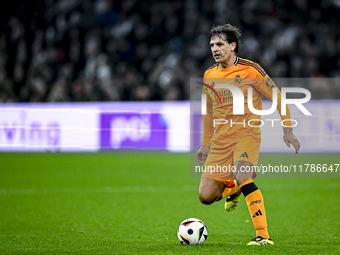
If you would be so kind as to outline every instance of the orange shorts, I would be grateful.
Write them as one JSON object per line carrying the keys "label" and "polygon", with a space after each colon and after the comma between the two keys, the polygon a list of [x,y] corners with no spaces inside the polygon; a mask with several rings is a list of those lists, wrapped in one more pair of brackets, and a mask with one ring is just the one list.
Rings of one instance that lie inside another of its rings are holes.
{"label": "orange shorts", "polygon": [[[206,160],[204,167],[204,171],[201,176],[201,179],[215,179],[222,182],[226,183],[234,183],[234,177],[233,172],[235,172],[234,164],[238,161],[246,161],[250,163],[254,166],[256,166],[258,162],[260,146],[260,136],[249,135],[234,142],[230,143],[225,147],[219,147],[212,145],[211,149]],[[256,175],[252,176],[255,178]]]}

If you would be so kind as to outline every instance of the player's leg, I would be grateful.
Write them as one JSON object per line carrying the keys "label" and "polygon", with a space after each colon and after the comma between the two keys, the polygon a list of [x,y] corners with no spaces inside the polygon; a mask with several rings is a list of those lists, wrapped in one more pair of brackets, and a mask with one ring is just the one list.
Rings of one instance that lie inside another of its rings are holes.
{"label": "player's leg", "polygon": [[274,244],[270,238],[268,233],[267,226],[267,222],[265,208],[262,194],[261,192],[252,179],[253,175],[253,171],[243,171],[246,169],[252,169],[252,163],[245,161],[237,161],[235,164],[236,169],[235,176],[236,181],[239,187],[245,198],[250,215],[252,219],[253,224],[256,231],[256,238],[251,241],[248,245]]}
{"label": "player's leg", "polygon": [[204,164],[205,170],[202,174],[199,189],[199,197],[200,201],[204,204],[211,204],[216,201],[218,201],[236,192],[238,188],[235,184],[233,175],[231,171],[229,171],[232,165],[233,161],[233,152],[236,144],[230,144],[232,145],[216,149],[213,145]]}
{"label": "player's leg", "polygon": [[[257,240],[248,243],[252,245],[270,244],[274,244],[270,238],[268,233],[267,226],[267,221],[263,197],[261,192],[252,179],[257,175],[254,174],[254,170],[253,166],[256,166],[258,161],[260,144],[260,140],[259,136],[248,136],[238,142],[234,154],[234,163],[235,168],[234,175],[236,182],[245,198],[247,205],[254,227],[256,231],[256,236]],[[261,240],[263,241],[261,244]]]}

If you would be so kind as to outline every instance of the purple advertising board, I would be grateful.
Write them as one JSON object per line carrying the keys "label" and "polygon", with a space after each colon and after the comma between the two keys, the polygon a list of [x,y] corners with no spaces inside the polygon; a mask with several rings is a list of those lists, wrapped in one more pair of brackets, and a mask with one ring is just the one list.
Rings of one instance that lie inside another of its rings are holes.
{"label": "purple advertising board", "polygon": [[48,103],[31,104],[27,103],[15,104],[0,104],[0,151],[88,151],[134,149],[181,151],[189,151],[190,141],[189,114],[189,102],[111,102],[107,103]]}
{"label": "purple advertising board", "polygon": [[[202,140],[202,116],[200,112],[190,112],[190,102],[110,102],[108,103],[92,103],[4,104],[0,105],[0,151],[87,151],[140,149],[155,150],[164,150],[178,152],[190,152],[190,136],[192,150],[196,150],[200,147]],[[337,115],[340,111],[340,100],[323,100],[316,101],[312,100],[306,104],[307,109],[311,112],[313,116],[304,116],[295,106],[291,107],[291,117],[296,120],[297,124],[294,128],[294,132],[301,142],[301,152],[340,152],[340,119]],[[274,126],[262,116],[265,124],[261,129],[263,137],[261,145],[261,152],[287,152],[287,147],[282,141],[282,128],[277,120]],[[268,110],[270,103],[264,101],[263,108]],[[277,111],[270,119],[280,119]],[[192,126],[190,130],[190,118]]]}
{"label": "purple advertising board", "polygon": [[140,149],[155,150],[184,151],[189,151],[190,143],[190,137],[189,118],[190,114],[189,109],[189,102],[116,102],[112,103],[106,103],[100,104],[99,131],[100,129],[99,140],[100,150]]}
{"label": "purple advertising board", "polygon": [[100,145],[101,149],[132,149],[136,148],[143,149],[160,149],[164,150],[166,147],[167,126],[161,114],[157,113],[121,113],[102,113],[100,116]]}

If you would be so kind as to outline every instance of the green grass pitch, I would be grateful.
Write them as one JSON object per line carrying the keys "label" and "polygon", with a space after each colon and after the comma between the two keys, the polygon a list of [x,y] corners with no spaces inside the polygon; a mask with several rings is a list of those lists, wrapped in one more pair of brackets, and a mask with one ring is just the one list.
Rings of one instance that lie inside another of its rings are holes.
{"label": "green grass pitch", "polygon": [[[317,179],[309,178],[272,179],[258,178],[255,181],[264,196],[268,220],[268,229],[276,245],[255,247],[244,245],[256,235],[243,197],[236,210],[228,213],[223,210],[224,202],[218,202],[209,206],[200,204],[197,193],[199,179],[190,178],[189,165],[189,154],[158,152],[107,152],[103,153],[0,153],[0,254],[340,254],[340,178]],[[189,217],[195,217],[204,221],[208,228],[209,235],[205,244],[198,246],[184,246],[179,243],[176,232],[180,222]],[[300,163],[317,162],[332,164],[340,163],[339,154],[298,154]],[[260,162],[275,164],[289,162],[297,155],[291,154],[264,154],[260,155]]]}

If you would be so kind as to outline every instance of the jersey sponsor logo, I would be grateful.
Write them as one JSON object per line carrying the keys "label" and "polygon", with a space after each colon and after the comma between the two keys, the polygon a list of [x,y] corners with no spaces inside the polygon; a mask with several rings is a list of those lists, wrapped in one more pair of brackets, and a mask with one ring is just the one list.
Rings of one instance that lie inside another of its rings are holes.
{"label": "jersey sponsor logo", "polygon": [[250,205],[257,204],[258,204],[262,201],[260,200],[253,200],[255,201],[251,201]]}
{"label": "jersey sponsor logo", "polygon": [[[286,115],[286,104],[294,104],[301,110],[304,115],[313,115],[301,104],[308,102],[311,98],[311,94],[306,88],[282,88],[281,95],[281,115]],[[244,106],[245,104],[244,95],[241,89],[235,85],[227,84],[215,84],[216,89],[228,89],[231,91],[233,99],[233,115],[244,115]],[[257,115],[269,115],[273,113],[276,109],[278,100],[277,92],[277,88],[275,85],[272,89],[272,105],[270,109],[264,110],[259,110],[255,109],[252,100],[247,100],[248,107],[251,112]],[[304,98],[292,99],[287,99],[286,94],[291,92],[300,93],[306,94]],[[206,106],[206,94],[201,94],[201,109],[202,115],[207,115]],[[197,82],[209,88],[213,91],[220,101],[220,105],[222,105],[222,101],[215,89],[205,83]],[[252,98],[253,88],[249,87],[247,90],[247,94],[248,98]]]}
{"label": "jersey sponsor logo", "polygon": [[256,218],[254,217],[262,215],[262,213],[260,209],[251,217]]}
{"label": "jersey sponsor logo", "polygon": [[240,157],[244,157],[249,158],[246,151],[245,153],[244,151],[243,155],[242,153]]}

